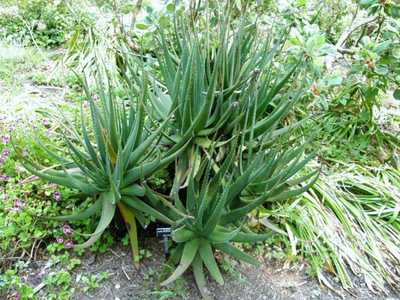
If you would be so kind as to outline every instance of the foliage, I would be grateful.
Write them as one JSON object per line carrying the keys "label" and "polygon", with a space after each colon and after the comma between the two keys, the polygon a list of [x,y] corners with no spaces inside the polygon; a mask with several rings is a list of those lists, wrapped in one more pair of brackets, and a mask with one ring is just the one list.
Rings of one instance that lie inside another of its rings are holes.
{"label": "foliage", "polygon": [[47,295],[48,299],[69,299],[73,291],[70,286],[71,284],[71,275],[66,271],[60,271],[58,272],[52,272],[47,275],[44,280],[44,282],[51,290],[49,294]]}
{"label": "foliage", "polygon": [[[1,155],[0,178],[1,205],[0,210],[0,231],[1,235],[0,244],[0,257],[2,262],[0,266],[2,270],[7,269],[17,259],[32,259],[42,252],[43,245],[47,245],[47,250],[51,253],[63,251],[75,242],[82,242],[84,238],[82,235],[95,228],[93,222],[88,219],[67,224],[54,220],[44,219],[46,216],[64,214],[70,210],[72,192],[68,189],[52,184],[47,184],[32,176],[27,177],[18,160],[18,154],[10,143],[18,144],[24,155],[46,163],[50,162],[46,151],[35,146],[36,142],[32,136],[32,132],[44,142],[51,143],[53,150],[63,145],[58,137],[56,125],[47,119],[35,119],[29,123],[25,120],[12,121],[3,119],[0,123],[0,151]],[[92,251],[104,251],[106,247],[110,245],[110,236],[90,247]],[[88,206],[89,202],[85,201],[80,205],[83,209]]]}
{"label": "foliage", "polygon": [[[399,5],[394,1],[365,0],[234,1],[194,1],[188,4],[169,1],[159,10],[145,3],[129,1],[98,1],[89,8],[96,16],[95,21],[84,11],[87,3],[26,0],[17,2],[17,12],[10,11],[10,0],[0,19],[1,37],[11,41],[0,55],[0,77],[7,86],[22,86],[26,77],[19,75],[37,67],[46,59],[47,53],[29,49],[19,52],[12,46],[15,40],[41,47],[65,46],[66,55],[61,62],[78,73],[50,80],[37,71],[28,77],[37,85],[70,86],[66,98],[73,103],[82,100],[81,110],[61,108],[53,122],[47,114],[33,134],[19,125],[14,131],[1,121],[1,187],[4,198],[0,206],[0,248],[5,261],[0,285],[10,294],[30,295],[33,291],[20,279],[17,266],[10,257],[42,252],[44,243],[48,252],[57,254],[67,248],[73,248],[81,255],[81,243],[96,252],[106,252],[116,236],[106,231],[119,209],[127,226],[135,262],[150,255],[136,246],[136,219],[143,227],[152,222],[166,223],[172,227],[173,249],[171,262],[178,267],[164,278],[163,284],[175,283],[177,288],[153,292],[158,297],[181,296],[185,293],[180,275],[191,267],[202,294],[206,296],[204,267],[216,282],[223,283],[221,271],[233,270],[229,263],[219,260],[219,253],[224,252],[244,261],[258,263],[245,250],[265,254],[263,238],[275,246],[284,244],[292,261],[304,258],[322,283],[333,288],[328,272],[335,275],[348,291],[353,286],[352,273],[362,276],[372,291],[384,291],[387,284],[398,288],[399,243],[398,200],[398,138],[394,129],[399,120],[393,118],[388,131],[377,118],[390,95],[393,106],[400,97],[399,80]],[[46,297],[51,298],[61,293],[68,299],[72,285],[67,273],[80,263],[73,261],[65,270],[48,275]],[[319,151],[318,162],[322,164],[323,175],[316,179],[319,167],[305,167],[315,149]],[[97,287],[101,277],[83,275],[80,280],[86,290]],[[87,76],[87,83],[76,80],[84,72]],[[26,177],[26,169],[42,178]],[[10,137],[17,148],[10,148]],[[255,250],[248,246],[258,241]]]}
{"label": "foliage", "polygon": [[80,278],[84,285],[83,291],[86,292],[90,290],[95,289],[99,287],[99,284],[108,279],[108,273],[106,272],[101,272],[100,274],[87,276],[83,276]]}
{"label": "foliage", "polygon": [[[126,80],[124,98],[120,97],[113,86],[119,77],[106,70],[107,66],[97,68],[95,92],[100,101],[96,103],[88,85],[84,83],[89,105],[90,127],[87,126],[87,114],[82,106],[80,128],[76,129],[66,121],[63,132],[67,151],[52,150],[47,146],[39,143],[39,147],[56,165],[45,168],[31,159],[21,157],[25,168],[42,179],[78,191],[81,198],[93,198],[93,204],[80,213],[53,218],[60,221],[73,220],[84,220],[99,213],[101,214],[97,228],[86,242],[73,248],[89,247],[98,240],[113,219],[117,206],[128,228],[134,260],[140,259],[137,244],[135,217],[143,225],[148,222],[147,216],[173,226],[184,225],[180,230],[192,235],[188,240],[179,240],[183,248],[181,263],[165,285],[180,276],[189,266],[199,250],[195,273],[200,289],[204,289],[201,259],[216,280],[221,283],[221,277],[213,257],[212,246],[251,263],[255,261],[231,245],[230,241],[248,242],[259,237],[243,233],[236,223],[265,202],[277,201],[300,194],[312,185],[316,172],[297,178],[293,178],[314,155],[303,158],[303,146],[285,151],[277,145],[273,148],[272,143],[278,136],[288,131],[291,127],[276,129],[299,98],[300,92],[281,92],[295,71],[298,63],[290,67],[281,77],[276,70],[271,70],[273,59],[278,53],[281,43],[270,45],[270,38],[264,43],[257,43],[256,28],[243,20],[241,29],[233,33],[234,39],[227,39],[231,34],[228,21],[220,19],[220,32],[216,35],[195,41],[185,25],[175,35],[184,38],[178,42],[181,51],[173,54],[165,40],[164,32],[160,32],[163,41],[159,64],[162,75],[152,87],[157,93],[148,89],[146,71],[135,58],[126,57],[126,68],[123,75]],[[143,183],[145,179],[171,162],[178,159],[172,191],[173,203],[155,193]],[[178,191],[187,178],[188,184],[186,200],[180,201]],[[153,116],[162,121],[157,130],[153,129]],[[156,113],[146,114],[149,107],[146,102],[150,100]],[[308,182],[304,187],[296,188],[301,182]],[[209,47],[200,47],[200,42],[205,42]],[[232,186],[224,183],[233,179]],[[67,152],[71,160],[64,159]],[[166,92],[160,89],[166,85]],[[209,174],[212,168],[216,174]],[[162,147],[158,142],[162,138]]]}
{"label": "foliage", "polygon": [[20,277],[16,273],[16,271],[12,270],[8,270],[0,275],[0,296],[5,299],[9,296],[11,296],[17,299],[34,299],[33,290],[30,286],[27,285],[22,282]]}
{"label": "foliage", "polygon": [[[343,137],[350,140],[358,134],[367,134],[378,141],[380,147],[393,146],[391,137],[383,133],[377,121],[377,113],[385,103],[384,99],[397,92],[399,85],[398,78],[398,39],[400,30],[398,18],[394,12],[398,5],[391,1],[371,1],[368,5],[362,1],[358,3],[344,0],[334,2],[334,6],[330,1],[317,4],[315,0],[307,1],[289,1],[287,6],[279,8],[280,14],[273,12],[275,18],[285,26],[293,26],[289,35],[287,47],[290,53],[304,52],[306,56],[306,67],[314,77],[307,77],[302,86],[310,90],[304,107],[314,110],[313,115],[326,114],[327,118],[322,124],[328,123],[332,116],[337,120],[343,117],[343,122],[332,123],[338,125],[336,131],[340,132],[344,128],[349,131],[349,135],[338,135],[339,139]],[[324,23],[328,19],[338,20],[332,27],[332,22]],[[350,123],[347,118],[351,117]]]}
{"label": "foliage", "polygon": [[[300,194],[309,188],[315,179],[316,172],[297,178],[293,178],[310,158],[301,159],[302,149],[292,149],[279,154],[272,150],[267,153],[261,151],[243,164],[242,170],[233,163],[238,159],[235,142],[229,149],[229,155],[217,166],[216,161],[210,161],[204,168],[203,174],[189,177],[188,185],[185,190],[186,200],[182,200],[178,195],[175,201],[175,209],[164,208],[163,213],[171,219],[175,220],[174,230],[172,236],[177,245],[175,255],[181,258],[177,268],[169,278],[161,284],[166,285],[176,280],[191,264],[199,290],[204,294],[205,284],[203,266],[205,266],[214,280],[220,284],[224,282],[214,257],[213,250],[217,249],[243,261],[258,265],[257,261],[235,247],[234,243],[246,243],[262,240],[269,236],[253,234],[247,230],[244,221],[247,215],[255,209],[265,203],[274,203]],[[154,198],[153,203],[161,197],[148,191],[148,196]],[[300,183],[308,183],[303,187],[299,188],[295,187]],[[213,173],[211,169],[218,170]]]}
{"label": "foliage", "polygon": [[[226,20],[216,15],[215,24],[220,30],[213,35],[206,31],[204,35],[192,36],[190,24],[180,23],[175,30],[175,49],[168,43],[164,31],[159,32],[162,51],[157,57],[161,76],[154,75],[156,84],[150,97],[155,117],[165,122],[170,114],[174,116],[167,129],[185,140],[190,136],[190,143],[184,152],[178,155],[170,203],[159,194],[147,189],[146,194],[153,207],[158,209],[164,218],[173,221],[173,238],[178,244],[175,254],[180,260],[178,267],[162,284],[167,285],[178,278],[192,265],[196,281],[203,294],[205,286],[203,264],[218,283],[223,283],[222,276],[214,259],[213,250],[218,249],[246,262],[255,263],[253,259],[233,246],[231,242],[249,242],[265,238],[242,231],[240,220],[244,220],[246,215],[266,202],[272,202],[292,197],[305,191],[313,182],[316,172],[297,178],[293,178],[314,155],[303,158],[303,148],[283,149],[277,144],[275,150],[272,143],[278,135],[288,131],[290,127],[276,128],[296,102],[301,92],[283,90],[296,69],[297,65],[287,67],[287,71],[282,75],[271,68],[274,58],[279,55],[280,42],[271,46],[269,39],[264,43],[259,42],[257,28],[247,24],[245,19],[238,21],[241,25],[237,31],[231,30]],[[303,188],[295,188],[302,182],[308,182]],[[180,198],[184,192],[185,199]],[[211,25],[206,23],[205,28]]]}
{"label": "foliage", "polygon": [[398,279],[396,270],[399,263],[398,234],[398,209],[395,204],[399,187],[399,175],[397,170],[391,168],[379,169],[367,169],[354,165],[350,165],[340,172],[334,173],[320,177],[314,186],[295,201],[276,206],[272,210],[264,211],[260,216],[282,222],[283,228],[287,233],[287,242],[292,255],[302,254],[310,264],[312,271],[322,283],[333,289],[333,285],[323,271],[324,269],[338,277],[344,288],[349,289],[353,287],[353,280],[350,275],[351,272],[363,278],[370,289],[376,291],[386,291],[385,283],[395,286]]}
{"label": "foliage", "polygon": [[37,46],[48,47],[55,47],[64,43],[67,38],[69,32],[72,28],[77,27],[83,28],[89,25],[91,21],[89,16],[84,14],[83,11],[75,11],[75,14],[72,14],[67,5],[66,1],[27,0],[26,0],[24,0],[5,6],[4,12],[0,12],[0,29],[1,27],[0,36],[4,38],[16,40],[22,43],[29,43]]}
{"label": "foliage", "polygon": [[29,74],[32,69],[38,66],[43,62],[43,58],[41,54],[29,48],[24,48],[19,45],[11,44],[3,42],[0,42],[0,79],[4,85],[9,85],[15,88],[21,84],[21,73],[25,74]]}
{"label": "foliage", "polygon": [[[187,184],[186,177],[193,169],[196,176],[202,156],[212,144],[217,143],[220,159],[225,156],[227,142],[240,135],[241,143],[248,143],[251,153],[258,150],[258,144],[264,138],[273,140],[297,124],[282,129],[280,123],[302,95],[302,91],[293,89],[289,90],[285,89],[292,81],[300,62],[296,61],[292,62],[282,61],[281,68],[274,68],[274,62],[284,56],[280,52],[285,35],[274,37],[265,37],[263,42],[256,39],[263,35],[257,24],[250,24],[246,17],[237,21],[237,29],[218,14],[210,16],[211,20],[207,21],[207,11],[203,16],[198,14],[196,24],[190,24],[185,18],[175,25],[171,38],[167,38],[165,29],[160,29],[158,36],[161,51],[157,54],[158,67],[154,76],[156,84],[150,96],[154,117],[164,121],[170,112],[174,112],[173,122],[169,122],[169,130],[176,136],[193,135],[191,143],[183,154],[178,156],[175,179],[172,192],[176,193],[179,186]],[[193,31],[196,26],[204,27],[203,34],[194,35]],[[219,30],[211,33],[206,29],[213,25],[219,27]],[[282,34],[276,30],[275,34]],[[175,43],[168,43],[172,39]]]}
{"label": "foliage", "polygon": [[[101,212],[101,216],[96,230],[85,243],[76,246],[77,249],[91,246],[97,241],[113,219],[117,206],[129,229],[134,260],[138,261],[139,257],[136,233],[135,214],[141,224],[147,224],[145,213],[157,218],[160,214],[138,198],[144,196],[144,189],[139,183],[156,171],[164,167],[173,160],[184,144],[183,139],[165,153],[161,154],[151,149],[157,140],[163,127],[148,133],[150,123],[146,122],[145,111],[145,104],[147,93],[147,83],[145,79],[137,85],[133,82],[129,82],[129,99],[119,99],[111,87],[110,78],[105,79],[99,74],[97,80],[100,103],[96,103],[86,84],[86,94],[88,98],[91,122],[91,129],[87,128],[83,105],[81,109],[81,127],[78,133],[71,124],[66,123],[64,135],[66,145],[71,159],[67,160],[57,151],[53,151],[43,144],[38,145],[52,159],[56,161],[56,165],[61,170],[54,170],[54,167],[48,168],[43,168],[31,159],[21,157],[25,168],[37,176],[48,181],[80,192],[80,198],[92,197],[94,202],[89,208],[76,214],[54,218],[60,221],[69,221],[84,220]],[[162,220],[168,223],[168,218]]]}

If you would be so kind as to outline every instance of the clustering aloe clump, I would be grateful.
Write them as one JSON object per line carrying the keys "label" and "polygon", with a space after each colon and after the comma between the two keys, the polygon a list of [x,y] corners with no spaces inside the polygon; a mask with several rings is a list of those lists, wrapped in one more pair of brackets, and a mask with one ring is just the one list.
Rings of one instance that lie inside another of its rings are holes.
{"label": "clustering aloe clump", "polygon": [[[170,284],[191,266],[200,289],[204,295],[205,279],[204,266],[218,283],[224,283],[214,256],[215,248],[245,262],[257,264],[256,260],[236,247],[234,243],[246,243],[265,239],[266,235],[252,233],[246,225],[247,215],[264,205],[296,196],[307,190],[317,177],[317,172],[297,176],[313,155],[305,156],[303,146],[282,147],[277,141],[277,137],[289,131],[290,127],[283,127],[281,122],[299,98],[301,91],[288,88],[299,65],[299,61],[280,73],[273,65],[285,38],[272,40],[243,18],[237,30],[232,29],[229,18],[218,17],[215,33],[200,34],[184,20],[175,29],[174,36],[175,46],[171,45],[165,32],[159,31],[160,49],[157,58],[159,68],[148,76],[144,68],[136,68],[138,60],[126,53],[125,81],[129,100],[116,97],[111,86],[102,80],[96,80],[100,103],[96,104],[87,88],[91,122],[91,127],[87,129],[83,112],[79,133],[71,130],[75,135],[66,138],[70,156],[70,161],[49,152],[60,164],[60,170],[37,171],[40,167],[29,161],[25,161],[26,168],[43,179],[74,189],[94,199],[94,204],[81,214],[58,219],[85,219],[101,211],[98,227],[88,241],[80,246],[88,246],[95,242],[113,219],[117,207],[128,226],[134,258],[138,259],[135,218],[143,224],[148,216],[173,226],[172,236],[177,245],[174,257],[181,262],[164,284]],[[174,179],[170,195],[163,195],[152,189],[145,181],[154,172],[163,168],[175,160]]]}
{"label": "clustering aloe clump", "polygon": [[[202,154],[195,151],[197,145],[206,148],[215,141],[222,143],[228,141],[239,133],[243,141],[256,148],[259,140],[263,138],[274,138],[288,129],[275,131],[277,125],[287,114],[302,94],[295,90],[287,91],[283,90],[297,72],[299,61],[280,73],[274,67],[275,59],[283,45],[285,38],[281,37],[275,40],[261,32],[254,24],[249,24],[244,19],[235,25],[239,29],[233,29],[228,17],[221,17],[214,31],[209,32],[208,23],[206,24],[204,33],[197,32],[194,25],[188,25],[185,19],[179,20],[174,33],[175,46],[170,46],[163,30],[159,32],[160,50],[157,59],[160,70],[160,76],[155,76],[158,83],[153,90],[150,97],[155,113],[160,119],[165,120],[170,112],[174,111],[174,121],[169,123],[171,130],[178,136],[192,135],[192,142],[185,153],[178,158],[175,187],[183,182],[191,161],[198,162]],[[201,26],[200,20],[196,25]]]}
{"label": "clustering aloe clump", "polygon": [[[205,283],[203,266],[208,270],[213,279],[222,285],[223,279],[214,257],[213,250],[217,249],[238,259],[253,264],[259,264],[256,260],[235,247],[234,242],[240,243],[260,241],[266,239],[269,235],[252,233],[245,224],[246,216],[256,208],[268,202],[274,202],[298,195],[305,191],[312,185],[316,178],[316,173],[311,173],[299,178],[293,179],[298,170],[302,168],[309,158],[300,159],[301,148],[282,153],[274,151],[261,151],[253,157],[253,159],[244,163],[242,170],[236,163],[240,154],[236,142],[231,142],[229,149],[229,153],[223,161],[219,164],[212,159],[207,160],[202,169],[195,178],[192,173],[184,193],[184,201],[178,194],[175,200],[176,206],[173,211],[164,207],[162,211],[169,219],[174,220],[172,238],[177,244],[175,256],[180,258],[180,263],[171,276],[161,284],[166,285],[177,279],[191,265],[197,283],[203,294]],[[160,199],[159,195],[153,194],[149,191],[148,196]],[[308,182],[303,187],[297,187],[299,183]]]}
{"label": "clustering aloe clump", "polygon": [[110,84],[110,75],[102,76],[104,69],[100,68],[97,80],[97,89],[100,102],[96,103],[92,96],[86,83],[84,83],[89,106],[91,126],[88,128],[85,121],[86,117],[82,109],[79,133],[74,127],[67,128],[70,135],[64,135],[70,159],[65,158],[50,150],[45,145],[41,145],[49,156],[58,162],[60,170],[44,169],[32,161],[25,159],[24,164],[27,170],[45,180],[78,191],[82,194],[94,198],[94,203],[84,211],[73,215],[55,218],[61,221],[66,220],[83,220],[101,212],[101,216],[96,230],[86,242],[75,247],[81,248],[90,246],[99,239],[101,235],[111,222],[118,207],[128,227],[131,241],[134,260],[138,261],[139,257],[136,233],[136,219],[143,224],[146,219],[145,214],[164,220],[156,210],[140,199],[144,194],[143,180],[172,161],[179,152],[180,147],[173,147],[162,153],[148,150],[155,147],[165,124],[161,124],[158,129],[152,130],[145,113],[145,104],[148,86],[144,77],[141,86],[129,85],[127,89],[128,100],[117,98]]}

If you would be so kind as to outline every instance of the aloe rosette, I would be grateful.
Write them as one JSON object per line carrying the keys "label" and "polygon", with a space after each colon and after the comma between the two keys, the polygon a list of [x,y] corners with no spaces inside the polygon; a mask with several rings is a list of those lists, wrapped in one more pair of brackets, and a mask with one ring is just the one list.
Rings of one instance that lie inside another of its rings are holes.
{"label": "aloe rosette", "polygon": [[149,216],[165,221],[158,211],[143,201],[145,190],[141,183],[153,173],[169,164],[183,148],[184,144],[181,140],[161,154],[157,145],[163,129],[167,120],[156,129],[152,129],[152,125],[146,115],[145,108],[148,92],[147,82],[144,74],[141,81],[136,81],[142,85],[135,85],[131,81],[127,87],[129,99],[119,99],[110,85],[110,75],[98,76],[96,84],[100,100],[95,102],[85,81],[84,85],[89,104],[90,126],[85,125],[87,117],[82,106],[80,128],[79,132],[69,122],[65,126],[70,135],[64,134],[64,139],[67,145],[68,153],[68,158],[64,158],[44,145],[39,144],[47,154],[57,162],[59,167],[57,170],[45,168],[26,158],[22,161],[26,169],[44,180],[78,191],[82,194],[94,199],[93,204],[85,210],[76,214],[66,216],[54,217],[58,220],[82,220],[100,213],[100,220],[94,232],[85,243],[74,246],[78,248],[88,247],[97,241],[111,222],[118,208],[128,228],[135,263],[139,260],[136,226],[136,219],[143,224]]}
{"label": "aloe rosette", "polygon": [[251,24],[243,18],[233,27],[229,17],[219,17],[215,31],[196,31],[193,26],[210,26],[207,22],[199,17],[206,25],[199,21],[194,25],[188,25],[185,19],[177,19],[172,44],[163,29],[158,32],[159,50],[157,61],[159,67],[153,75],[154,85],[149,98],[153,109],[151,113],[160,120],[166,120],[173,110],[175,116],[167,126],[174,136],[181,137],[188,133],[192,136],[191,143],[178,158],[176,164],[176,174],[172,193],[177,193],[180,187],[187,185],[188,175],[191,168],[197,168],[202,156],[216,140],[221,152],[227,150],[225,146],[240,130],[241,138],[246,143],[252,142],[257,148],[260,140],[267,138],[271,140],[287,132],[301,123],[293,124],[284,128],[279,128],[281,121],[290,111],[302,95],[302,91],[287,88],[299,71],[300,61],[281,69],[276,68],[286,36],[285,33],[273,38],[260,31],[255,24]]}
{"label": "aloe rosette", "polygon": [[[172,237],[177,244],[174,256],[179,262],[178,266],[168,279],[161,284],[166,285],[176,280],[191,266],[199,289],[205,295],[205,279],[204,266],[213,279],[222,285],[223,279],[214,255],[216,249],[245,262],[257,265],[257,260],[236,247],[236,243],[250,243],[264,240],[270,234],[257,234],[250,231],[246,226],[246,217],[253,211],[266,203],[286,200],[291,197],[295,197],[307,190],[314,183],[318,176],[318,172],[314,172],[300,176],[299,172],[314,155],[304,156],[302,146],[283,153],[272,150],[261,151],[253,156],[251,160],[243,163],[241,168],[237,164],[240,159],[240,151],[236,142],[231,142],[229,148],[229,153],[221,163],[205,159],[202,167],[196,176],[189,176],[188,184],[184,191],[175,195],[173,206],[172,199],[168,199],[146,187],[147,193],[153,204],[158,203],[159,212],[170,220],[173,228]],[[180,195],[184,195],[184,200]]]}

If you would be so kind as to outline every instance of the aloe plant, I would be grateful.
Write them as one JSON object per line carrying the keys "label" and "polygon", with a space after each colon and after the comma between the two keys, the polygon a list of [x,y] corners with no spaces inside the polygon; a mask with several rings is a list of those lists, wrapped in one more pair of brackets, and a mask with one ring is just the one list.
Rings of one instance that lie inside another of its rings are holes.
{"label": "aloe plant", "polygon": [[[210,137],[216,134],[230,136],[238,123],[244,129],[248,129],[250,123],[246,122],[246,112],[250,109],[252,118],[256,119],[255,136],[259,136],[272,127],[285,116],[295,101],[293,91],[288,92],[284,89],[298,69],[298,63],[291,66],[286,71],[278,70],[274,65],[284,44],[286,35],[274,39],[259,30],[255,24],[250,24],[243,19],[237,25],[237,29],[232,29],[228,18],[220,20],[216,25],[216,34],[206,30],[200,33],[188,28],[184,20],[175,27],[175,44],[171,45],[161,29],[159,33],[160,51],[157,60],[160,68],[161,76],[159,87],[152,94],[151,100],[156,113],[160,118],[165,119],[171,110],[176,110],[174,126],[178,134],[183,135],[189,128],[193,128],[194,134],[200,137]],[[269,117],[274,114],[274,118]]]}
{"label": "aloe plant", "polygon": [[[289,112],[301,95],[301,91],[292,90],[288,91],[286,87],[297,73],[300,61],[288,67],[283,71],[276,69],[275,64],[285,41],[285,34],[278,38],[267,35],[259,30],[256,25],[247,22],[244,18],[240,20],[237,29],[233,29],[229,17],[221,17],[214,26],[215,32],[209,30],[209,23],[205,21],[204,33],[197,31],[183,20],[177,19],[174,35],[174,44],[171,45],[170,40],[161,29],[158,34],[160,42],[160,52],[157,57],[159,68],[153,78],[156,83],[150,94],[150,99],[153,106],[153,113],[161,120],[166,120],[173,110],[175,116],[168,125],[169,129],[178,137],[192,136],[191,145],[178,157],[173,194],[182,186],[187,185],[187,176],[200,160],[205,148],[209,147],[214,141],[225,143],[235,137],[238,128],[243,142],[253,141],[255,148],[263,138],[271,139],[287,131],[290,128],[279,128],[281,121]],[[196,26],[203,26],[200,21]]]}
{"label": "aloe plant", "polygon": [[297,73],[299,62],[287,68],[285,72],[278,72],[274,64],[286,37],[273,40],[258,31],[257,26],[249,24],[243,19],[236,30],[232,30],[229,18],[219,17],[214,34],[207,30],[203,33],[196,31],[182,20],[178,20],[175,29],[173,46],[163,30],[159,30],[160,49],[157,58],[159,68],[153,75],[153,89],[148,93],[152,106],[151,115],[163,122],[170,118],[165,131],[172,134],[165,139],[175,143],[178,138],[188,142],[188,146],[177,156],[174,182],[169,196],[160,195],[146,186],[147,202],[162,215],[161,221],[166,220],[174,228],[172,236],[177,245],[175,253],[180,262],[171,276],[161,284],[166,285],[175,280],[191,266],[200,290],[204,295],[204,265],[216,282],[223,283],[222,277],[214,257],[214,249],[218,249],[239,259],[256,264],[256,260],[235,247],[234,242],[250,242],[264,239],[267,235],[259,235],[249,232],[245,225],[246,216],[266,203],[289,199],[304,192],[312,185],[318,176],[317,172],[301,176],[297,175],[314,155],[304,157],[304,148],[300,146],[284,151],[274,143],[276,137],[290,130],[293,126],[281,127],[281,122],[301,96],[301,91],[285,90],[292,78]]}
{"label": "aloe plant", "polygon": [[82,106],[80,128],[78,132],[73,125],[66,123],[65,128],[69,134],[64,134],[65,140],[70,157],[66,158],[50,150],[44,145],[40,145],[52,159],[58,162],[59,169],[47,169],[28,159],[23,160],[24,165],[28,171],[47,181],[73,189],[84,195],[93,198],[93,204],[82,212],[72,215],[56,217],[57,220],[82,220],[101,213],[100,219],[95,231],[85,243],[75,246],[79,248],[88,247],[98,240],[101,235],[111,222],[118,208],[128,228],[134,261],[138,263],[139,259],[136,225],[136,219],[141,223],[146,222],[146,214],[166,222],[170,221],[161,216],[157,211],[140,198],[144,196],[145,190],[141,182],[152,174],[172,161],[182,148],[179,143],[162,153],[158,149],[157,144],[166,121],[154,130],[146,115],[145,109],[148,93],[147,79],[143,72],[142,79],[135,82],[129,81],[127,89],[129,100],[117,98],[110,83],[110,74],[103,76],[99,75],[96,81],[100,101],[96,103],[92,96],[85,80],[84,85],[89,105],[90,117],[90,127],[84,122],[87,117]]}
{"label": "aloe plant", "polygon": [[[182,193],[174,194],[175,199],[168,199],[146,187],[146,192],[153,205],[157,205],[164,218],[172,219],[172,238],[177,243],[176,254],[180,262],[170,277],[161,284],[166,285],[174,281],[180,276],[191,266],[199,289],[205,295],[204,266],[213,279],[222,285],[223,279],[214,257],[214,250],[217,249],[243,261],[253,264],[258,264],[257,260],[235,247],[235,243],[245,243],[264,240],[269,235],[252,233],[245,225],[246,215],[268,202],[275,202],[299,195],[308,189],[314,182],[319,174],[315,172],[301,176],[296,175],[313,156],[304,157],[302,146],[285,152],[270,150],[260,151],[240,167],[238,163],[242,151],[236,140],[230,143],[228,155],[219,163],[211,159],[204,159],[197,176],[192,173],[188,178],[188,185]],[[185,195],[183,200],[180,195]]]}

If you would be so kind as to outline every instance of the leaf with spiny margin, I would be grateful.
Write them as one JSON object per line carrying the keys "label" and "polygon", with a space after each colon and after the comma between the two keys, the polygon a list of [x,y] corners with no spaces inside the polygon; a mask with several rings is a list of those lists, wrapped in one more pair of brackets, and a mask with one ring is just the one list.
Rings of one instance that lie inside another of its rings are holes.
{"label": "leaf with spiny margin", "polygon": [[212,231],[217,231],[218,228],[216,228],[225,207],[225,206],[227,199],[228,194],[228,190],[229,189],[225,188],[223,193],[217,197],[217,204],[214,208],[205,225],[203,231],[205,235],[211,234]]}
{"label": "leaf with spiny margin", "polygon": [[122,198],[122,201],[129,206],[133,208],[143,212],[155,218],[160,221],[170,225],[174,225],[174,221],[173,221],[166,216],[161,213],[157,210],[153,208],[140,199],[139,199],[135,197],[126,197],[126,196]]}
{"label": "leaf with spiny margin", "polygon": [[138,184],[132,184],[132,185],[125,188],[120,191],[121,195],[133,196],[137,196],[142,197],[145,195],[145,188]]}
{"label": "leaf with spiny margin", "polygon": [[87,241],[81,244],[75,246],[76,249],[81,249],[89,247],[95,243],[101,236],[104,231],[110,224],[113,218],[115,213],[116,207],[113,200],[114,195],[111,191],[100,194],[99,198],[102,202],[102,209],[101,216],[99,222],[95,231]]}
{"label": "leaf with spiny margin", "polygon": [[76,221],[85,220],[99,212],[102,206],[102,200],[103,199],[99,198],[95,201],[96,202],[82,212],[70,215],[51,217],[49,217],[49,219],[53,219],[59,221]]}
{"label": "leaf with spiny margin", "polygon": [[229,243],[221,243],[219,244],[214,244],[214,247],[237,259],[241,261],[244,261],[250,264],[257,266],[261,265],[260,264],[256,259],[240,250]]}
{"label": "leaf with spiny margin", "polygon": [[204,271],[203,266],[203,262],[200,256],[200,254],[197,254],[192,264],[193,274],[197,285],[203,298],[206,298],[207,295],[206,294],[205,288],[206,284]]}
{"label": "leaf with spiny margin", "polygon": [[234,183],[230,186],[229,191],[227,198],[227,203],[229,203],[233,201],[235,197],[237,197],[245,187],[249,184],[251,180],[250,179],[252,174],[256,168],[257,166],[258,168],[262,160],[261,154],[250,164],[242,175],[236,179]]}
{"label": "leaf with spiny margin", "polygon": [[194,237],[194,232],[188,229],[184,226],[181,227],[176,229],[172,231],[172,238],[175,242],[179,243],[186,242]]}
{"label": "leaf with spiny margin", "polygon": [[224,284],[224,281],[217,264],[215,260],[211,245],[209,242],[202,240],[200,244],[199,251],[201,257],[204,263],[210,274],[217,283],[222,284],[220,285]]}
{"label": "leaf with spiny margin", "polygon": [[307,184],[297,189],[290,190],[285,192],[281,187],[286,187],[286,189],[291,188],[285,182],[274,190],[273,190],[265,195],[261,196],[257,198],[249,204],[245,206],[232,210],[221,218],[221,223],[226,224],[239,219],[246,215],[259,206],[267,202],[274,202],[288,199],[299,195],[306,191],[315,183],[318,178],[319,171],[312,180]]}
{"label": "leaf with spiny margin", "polygon": [[86,126],[84,120],[83,108],[83,104],[82,103],[81,110],[81,127],[82,135],[86,151],[87,151],[90,156],[92,161],[93,161],[99,169],[100,167],[101,169],[102,165],[96,152],[91,142],[90,141]]}
{"label": "leaf with spiny margin", "polygon": [[300,62],[299,62],[294,66],[293,66],[291,70],[271,89],[270,90],[266,97],[262,102],[260,106],[257,111],[258,115],[264,112],[268,105],[277,94],[289,80],[290,78],[294,73],[298,66],[299,66]]}
{"label": "leaf with spiny margin", "polygon": [[181,276],[188,268],[192,263],[195,257],[198,252],[200,242],[199,239],[195,239],[186,243],[185,244],[183,250],[182,256],[180,262],[178,266],[169,278],[162,282],[161,285],[163,286],[167,285],[171,283]]}
{"label": "leaf with spiny margin", "polygon": [[152,106],[159,117],[159,118],[163,120],[167,118],[168,114],[170,111],[172,106],[172,102],[171,98],[168,94],[164,94],[159,87],[155,84],[153,84],[156,93],[150,93],[150,99]]}
{"label": "leaf with spiny margin", "polygon": [[264,133],[277,124],[277,122],[283,118],[292,106],[294,102],[295,101],[289,99],[284,102],[279,104],[279,106],[268,116],[258,121],[248,129],[245,132],[249,134],[253,131],[254,132],[254,136],[256,137]]}
{"label": "leaf with spiny margin", "polygon": [[42,179],[43,179],[52,183],[53,183],[70,188],[75,189],[77,188],[76,182],[74,182],[72,178],[68,178],[66,173],[61,173],[57,176],[48,174],[44,171],[37,171],[37,168],[33,167],[30,163],[24,162],[22,162],[22,164],[26,170]]}
{"label": "leaf with spiny margin", "polygon": [[241,228],[239,227],[233,230],[228,229],[219,225],[218,225],[213,232],[208,235],[207,238],[211,241],[215,243],[224,243],[228,242],[234,238],[240,231]]}

